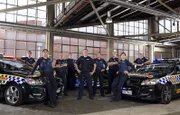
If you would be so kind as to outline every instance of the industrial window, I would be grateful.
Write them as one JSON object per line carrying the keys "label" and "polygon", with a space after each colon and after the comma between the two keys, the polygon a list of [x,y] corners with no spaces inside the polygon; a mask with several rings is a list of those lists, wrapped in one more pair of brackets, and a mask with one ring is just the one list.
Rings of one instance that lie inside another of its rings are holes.
{"label": "industrial window", "polygon": [[26,56],[28,50],[32,50],[33,54],[33,57],[38,58],[41,56],[42,50],[43,49],[45,48],[45,35],[44,33],[38,34],[40,33],[34,33],[26,32],[11,30],[0,30],[0,53],[2,53],[6,55],[11,56],[19,57]]}
{"label": "industrial window", "polygon": [[[58,36],[54,36],[54,51],[53,55],[54,54],[53,58],[54,62],[57,58],[57,54],[62,53],[67,57],[68,53],[72,53],[73,57],[76,59],[82,55],[82,51],[86,48],[87,48],[89,52],[89,56],[92,56],[92,58],[95,58],[97,53],[99,52],[103,54],[102,55],[105,59],[106,61],[107,57],[107,41],[92,40],[76,38],[71,38]],[[61,47],[63,48],[60,48]]]}
{"label": "industrial window", "polygon": [[[142,20],[138,21],[133,21],[125,22],[115,23],[114,26],[114,34],[115,36],[134,35],[148,34],[148,20]],[[129,38],[136,39],[144,39],[141,37],[131,37]]]}
{"label": "industrial window", "polygon": [[138,57],[138,53],[142,53],[145,57],[148,57],[149,56],[148,47],[145,45],[146,46],[142,45],[138,45],[126,43],[122,43],[121,41],[115,41],[114,46],[114,50],[117,51],[117,55],[119,56],[122,52],[125,52],[127,55],[127,59],[128,59],[132,62]]}
{"label": "industrial window", "polygon": [[178,30],[180,29],[178,25],[179,25],[179,22],[178,21],[167,18],[168,19],[163,19],[159,20],[159,33],[168,33],[180,31]]}
{"label": "industrial window", "polygon": [[[3,21],[16,23],[32,25],[45,26],[46,26],[46,6],[42,6],[44,7],[38,7],[26,9],[15,11],[13,11],[5,13],[0,13],[1,14],[0,21]],[[9,8],[21,6],[33,4],[35,4],[39,2],[44,2],[47,0],[1,0],[0,3],[0,9],[4,9]]]}

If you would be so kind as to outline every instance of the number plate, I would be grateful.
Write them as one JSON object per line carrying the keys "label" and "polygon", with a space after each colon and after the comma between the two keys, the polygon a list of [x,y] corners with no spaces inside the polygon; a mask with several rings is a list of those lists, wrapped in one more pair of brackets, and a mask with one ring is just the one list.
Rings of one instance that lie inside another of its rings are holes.
{"label": "number plate", "polygon": [[122,90],[122,94],[128,95],[132,95],[132,91],[130,90]]}

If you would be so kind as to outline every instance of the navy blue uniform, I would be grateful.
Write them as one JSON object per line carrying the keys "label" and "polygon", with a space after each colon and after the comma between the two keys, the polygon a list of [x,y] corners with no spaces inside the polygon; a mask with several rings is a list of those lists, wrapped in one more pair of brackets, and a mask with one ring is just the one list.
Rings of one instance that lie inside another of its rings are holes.
{"label": "navy blue uniform", "polygon": [[94,62],[95,62],[97,66],[96,67],[96,71],[94,75],[94,87],[93,85],[94,96],[96,94],[97,86],[97,80],[99,77],[100,86],[100,90],[101,96],[104,96],[103,79],[103,76],[104,72],[102,72],[102,69],[105,69],[106,71],[107,65],[107,64],[105,60],[104,59],[100,59],[96,58],[95,60],[94,58]]}
{"label": "navy blue uniform", "polygon": [[74,65],[75,61],[74,59],[67,59],[67,66],[68,70],[67,75],[67,87],[70,89],[74,89],[75,87],[76,78],[75,77],[75,69]]}
{"label": "navy blue uniform", "polygon": [[30,58],[28,57],[22,57],[21,59],[25,61],[25,63],[31,64],[31,65],[35,63],[35,59],[31,57]]}
{"label": "navy blue uniform", "polygon": [[[118,64],[116,65],[109,66],[109,70],[108,79],[108,93],[111,93],[111,88],[112,90],[111,86],[113,81],[116,76],[116,72],[120,69],[119,68]],[[108,62],[119,62],[119,60],[120,59],[116,58],[111,57]]]}
{"label": "navy blue uniform", "polygon": [[114,99],[118,101],[119,100],[121,99],[121,94],[122,88],[127,79],[128,76],[125,74],[124,73],[125,71],[129,71],[128,72],[134,69],[134,66],[131,64],[133,63],[131,63],[127,60],[120,60],[119,65],[118,75],[116,76],[112,84],[112,91],[114,95]]}
{"label": "navy blue uniform", "polygon": [[[64,86],[64,93],[66,96],[67,92],[67,80],[66,76],[67,72],[67,67],[59,67],[61,68],[56,68],[56,73],[57,77],[61,78],[62,80],[62,82]],[[66,60],[62,60],[58,59],[59,60],[56,60],[55,66],[58,65],[62,66],[63,64],[67,64]]]}
{"label": "navy blue uniform", "polygon": [[[133,62],[137,64],[142,64],[146,62],[147,61],[149,60],[144,57],[142,59],[138,58]],[[138,69],[138,66],[137,67]]]}
{"label": "navy blue uniform", "polygon": [[38,65],[39,67],[39,71],[40,69],[41,76],[45,83],[48,95],[48,97],[50,101],[51,104],[56,104],[56,93],[57,87],[56,80],[53,75],[53,70],[54,72],[52,65],[52,60],[49,58],[46,59],[42,57],[38,59],[33,69],[31,74],[33,75],[33,74],[36,69]]}
{"label": "navy blue uniform", "polygon": [[88,57],[81,56],[77,61],[76,63],[78,67],[81,71],[80,75],[79,76],[80,83],[79,87],[79,91],[78,98],[82,98],[84,87],[84,83],[85,79],[87,81],[87,85],[89,93],[89,97],[92,98],[93,98],[93,94],[92,81],[92,76],[90,74],[91,71],[92,73],[94,65],[95,64],[93,59],[91,57],[87,56]]}

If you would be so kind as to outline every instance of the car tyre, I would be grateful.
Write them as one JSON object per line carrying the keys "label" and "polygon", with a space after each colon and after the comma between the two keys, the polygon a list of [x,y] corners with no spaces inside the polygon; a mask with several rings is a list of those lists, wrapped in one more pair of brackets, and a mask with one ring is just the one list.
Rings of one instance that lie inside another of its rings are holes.
{"label": "car tyre", "polygon": [[20,86],[14,83],[10,84],[6,87],[4,94],[4,96],[6,103],[10,105],[15,106],[21,105],[23,100],[22,89]]}
{"label": "car tyre", "polygon": [[167,84],[162,87],[161,95],[161,99],[160,103],[165,104],[169,104],[171,102],[172,96],[172,88],[170,84]]}

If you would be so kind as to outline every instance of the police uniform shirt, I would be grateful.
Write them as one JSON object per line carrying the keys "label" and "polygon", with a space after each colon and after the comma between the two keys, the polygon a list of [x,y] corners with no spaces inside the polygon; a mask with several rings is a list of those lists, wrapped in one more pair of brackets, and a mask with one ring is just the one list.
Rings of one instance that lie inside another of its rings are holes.
{"label": "police uniform shirt", "polygon": [[128,71],[128,66],[125,61],[126,60],[121,60],[119,64],[120,64],[120,72],[123,73],[125,72],[123,71]]}
{"label": "police uniform shirt", "polygon": [[49,58],[46,59],[42,57],[38,59],[33,69],[31,74],[33,74],[37,67],[38,65],[40,70],[41,74],[45,74],[43,75],[49,74],[53,74],[52,60]]}
{"label": "police uniform shirt", "polygon": [[74,70],[75,69],[74,66],[75,60],[73,59],[67,59],[67,64],[68,70]]}
{"label": "police uniform shirt", "polygon": [[[118,71],[119,67],[117,63],[116,65],[109,66],[109,70],[112,71],[116,71],[114,72]],[[119,60],[120,59],[116,58],[111,57],[108,62],[119,62]]]}
{"label": "police uniform shirt", "polygon": [[146,62],[147,61],[149,60],[144,57],[142,59],[138,58],[133,62],[137,64],[142,64]]}
{"label": "police uniform shirt", "polygon": [[[68,67],[63,67],[59,68],[56,68],[57,72],[66,74],[67,68]],[[62,60],[58,59],[59,60],[56,60],[55,66],[59,64],[60,66],[64,64],[67,64],[66,60]]]}
{"label": "police uniform shirt", "polygon": [[81,56],[76,62],[76,63],[81,71],[84,72],[92,72],[94,65],[95,64],[93,59],[91,57],[87,56],[88,57]]}
{"label": "police uniform shirt", "polygon": [[31,58],[25,57],[20,58],[26,62],[24,63],[28,63],[31,64],[35,63],[35,62],[34,58],[30,57]]}
{"label": "police uniform shirt", "polygon": [[105,60],[104,59],[100,59],[96,58],[95,60],[94,58],[94,62],[95,62],[97,66],[96,65],[96,70],[97,72],[101,72],[102,69],[106,69],[107,68],[107,64]]}

